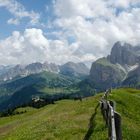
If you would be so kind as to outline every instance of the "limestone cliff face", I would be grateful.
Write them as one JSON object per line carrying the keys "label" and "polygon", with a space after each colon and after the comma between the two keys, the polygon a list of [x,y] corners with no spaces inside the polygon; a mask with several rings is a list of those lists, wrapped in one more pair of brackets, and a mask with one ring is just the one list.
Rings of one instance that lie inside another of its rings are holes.
{"label": "limestone cliff face", "polygon": [[104,90],[108,88],[114,87],[118,85],[120,85],[120,84],[125,76],[125,73],[115,65],[110,63],[106,58],[102,58],[93,63],[90,71],[90,77],[89,75],[90,81],[94,82],[93,83],[93,86],[98,89],[98,88],[102,90]]}
{"label": "limestone cliff face", "polygon": [[73,76],[78,76],[76,77],[83,76],[87,76],[89,74],[89,70],[85,64],[83,63],[79,63],[69,62],[61,66],[60,67],[60,73],[64,75]]}
{"label": "limestone cliff face", "polygon": [[[116,42],[113,47],[111,51],[110,57],[109,58],[110,62],[114,64],[118,63],[122,65],[126,65],[124,64],[130,65],[134,65],[138,62],[139,58],[138,56],[140,55],[140,54],[137,54],[136,47],[134,47],[131,45],[127,43]],[[140,50],[140,47],[137,47],[138,50]]]}

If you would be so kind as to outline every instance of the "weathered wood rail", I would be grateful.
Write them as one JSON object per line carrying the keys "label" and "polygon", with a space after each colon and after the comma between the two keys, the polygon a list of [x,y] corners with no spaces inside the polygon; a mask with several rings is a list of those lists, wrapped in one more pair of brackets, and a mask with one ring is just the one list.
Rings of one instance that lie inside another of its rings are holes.
{"label": "weathered wood rail", "polygon": [[109,140],[122,140],[122,136],[121,123],[121,118],[120,114],[115,111],[115,103],[112,101],[108,100],[108,97],[111,92],[111,90],[106,90],[106,91],[100,101],[101,111],[102,114],[105,121],[106,125],[108,128],[108,134]]}

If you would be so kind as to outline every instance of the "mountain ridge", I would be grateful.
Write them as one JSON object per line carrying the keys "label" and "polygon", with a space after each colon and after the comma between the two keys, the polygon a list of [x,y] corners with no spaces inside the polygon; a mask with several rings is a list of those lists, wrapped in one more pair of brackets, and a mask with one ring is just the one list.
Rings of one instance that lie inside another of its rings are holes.
{"label": "mountain ridge", "polygon": [[[63,74],[64,72],[64,75],[68,75],[66,73],[67,69],[71,69],[70,70],[68,74],[71,76],[79,76],[79,77],[83,75],[84,75],[84,76],[89,74],[89,70],[85,64],[81,63],[68,62],[65,64],[61,65],[57,65],[54,63],[43,62],[45,63],[37,62],[35,62],[37,63],[33,63],[26,65],[18,65],[20,64],[13,66],[0,66],[0,81],[1,83],[9,81],[17,77],[25,77],[31,74],[36,74],[41,72],[46,71],[50,72]],[[65,66],[69,64],[72,64],[66,67]],[[78,71],[81,70],[81,72]],[[83,68],[83,72],[82,70]]]}

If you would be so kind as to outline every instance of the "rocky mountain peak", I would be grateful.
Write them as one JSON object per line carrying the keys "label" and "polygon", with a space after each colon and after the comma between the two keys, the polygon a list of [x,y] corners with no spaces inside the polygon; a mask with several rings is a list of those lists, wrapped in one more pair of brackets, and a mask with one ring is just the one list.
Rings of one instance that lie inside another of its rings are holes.
{"label": "rocky mountain peak", "polygon": [[12,67],[8,67],[0,66],[0,83],[1,83],[5,81],[12,80],[13,78],[20,77],[25,77],[31,74],[36,74],[44,71],[48,71],[54,73],[59,73],[64,74],[69,76],[69,74],[72,74],[73,76],[78,75],[88,75],[89,71],[89,70],[83,63],[79,63],[69,62],[61,66],[57,65],[54,63],[48,63],[47,61],[43,63],[39,62],[32,63],[24,66],[25,65],[16,65]]}
{"label": "rocky mountain peak", "polygon": [[134,48],[136,48],[131,45],[127,43],[123,42],[116,42],[112,48],[111,53],[109,57],[110,62],[114,64],[119,63],[117,64],[125,65],[123,64],[131,65],[135,65],[137,62],[138,57],[135,52],[134,49]]}
{"label": "rocky mountain peak", "polygon": [[89,70],[85,64],[83,63],[77,63],[71,62],[67,62],[67,63],[61,66],[60,67],[60,73],[66,75],[73,76],[88,75],[89,74]]}
{"label": "rocky mountain peak", "polygon": [[[140,77],[138,73],[140,73],[140,51],[140,47],[138,46],[133,46],[130,44],[124,42],[120,42],[120,41],[114,44],[112,48],[111,53],[106,59],[106,57],[98,59],[97,61],[93,62],[90,72],[89,81],[92,81],[89,83],[92,83],[94,89],[95,88],[100,90],[104,90],[108,88],[113,87],[119,86],[124,82],[122,81],[127,81],[127,86],[130,81],[131,77],[132,78],[131,83],[134,83],[134,81],[139,81]],[[133,76],[136,75],[138,76]],[[126,79],[128,80],[125,80]]]}

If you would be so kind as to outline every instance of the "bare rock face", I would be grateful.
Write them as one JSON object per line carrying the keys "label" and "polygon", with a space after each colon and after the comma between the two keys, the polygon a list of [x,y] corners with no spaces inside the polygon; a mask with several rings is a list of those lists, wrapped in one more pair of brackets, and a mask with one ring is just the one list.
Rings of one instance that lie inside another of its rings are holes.
{"label": "bare rock face", "polygon": [[[113,47],[111,51],[111,54],[109,58],[110,62],[114,64],[118,63],[122,65],[128,64],[126,65],[134,65],[138,62],[139,58],[138,57],[140,54],[137,54],[136,52],[136,47],[134,47],[131,45],[127,43],[116,42]],[[140,51],[140,49],[138,46],[137,49],[139,49]]]}
{"label": "bare rock face", "polygon": [[85,64],[81,63],[80,63],[69,62],[61,66],[60,67],[60,73],[65,75],[72,76],[77,76],[77,77],[81,76],[85,76],[89,74],[89,70]]}
{"label": "bare rock face", "polygon": [[51,64],[44,62],[46,63],[35,62],[37,63],[33,63],[28,65],[22,66],[24,65],[18,65],[10,67],[6,66],[7,67],[1,67],[0,72],[0,82],[11,80],[16,77],[25,77],[31,74],[35,74],[45,71],[47,71],[55,73],[59,73],[59,67],[56,65],[52,63],[49,63]]}
{"label": "bare rock face", "polygon": [[69,62],[65,64],[60,66],[55,64],[56,63],[50,63],[46,62],[42,63],[38,62],[36,62],[23,66],[24,65],[9,66],[0,66],[0,83],[2,83],[13,79],[17,77],[25,77],[32,74],[36,74],[44,71],[48,71],[54,73],[60,73],[69,76],[81,76],[79,77],[85,76],[89,74],[89,70],[84,63],[79,63]]}
{"label": "bare rock face", "polygon": [[104,90],[108,88],[114,87],[118,85],[120,85],[120,84],[125,76],[125,74],[123,70],[119,69],[116,65],[112,64],[105,58],[102,58],[93,63],[90,71],[90,77],[89,75],[90,81],[94,82],[93,83],[93,87],[97,89]]}

